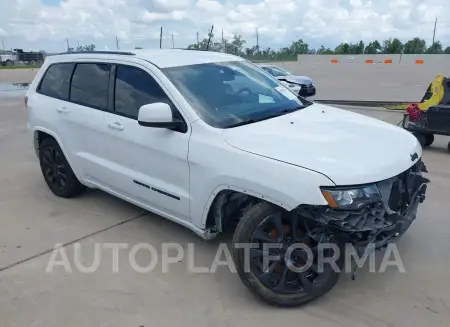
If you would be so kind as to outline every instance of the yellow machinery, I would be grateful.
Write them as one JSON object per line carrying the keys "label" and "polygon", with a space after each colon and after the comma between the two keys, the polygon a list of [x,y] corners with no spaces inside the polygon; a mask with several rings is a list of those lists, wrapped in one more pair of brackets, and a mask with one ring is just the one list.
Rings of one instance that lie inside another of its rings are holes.
{"label": "yellow machinery", "polygon": [[[450,79],[439,74],[429,86],[425,94],[420,103],[416,103],[421,110],[425,111],[431,107],[442,104],[450,104]],[[405,104],[400,104],[391,106],[387,106],[388,109],[401,109],[406,110],[410,103]]]}

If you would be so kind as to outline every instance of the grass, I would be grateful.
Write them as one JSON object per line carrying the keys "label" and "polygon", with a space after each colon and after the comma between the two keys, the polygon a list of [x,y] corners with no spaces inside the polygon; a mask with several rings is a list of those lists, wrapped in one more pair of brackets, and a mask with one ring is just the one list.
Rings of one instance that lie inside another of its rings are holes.
{"label": "grass", "polygon": [[42,66],[40,65],[18,65],[6,66],[0,65],[0,70],[4,70],[21,69],[31,69],[39,68]]}

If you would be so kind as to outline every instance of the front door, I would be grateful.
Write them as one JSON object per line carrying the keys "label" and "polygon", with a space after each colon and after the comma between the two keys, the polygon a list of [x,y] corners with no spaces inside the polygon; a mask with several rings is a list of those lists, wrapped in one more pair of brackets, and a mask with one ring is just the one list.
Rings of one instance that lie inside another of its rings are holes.
{"label": "front door", "polygon": [[105,166],[107,170],[109,187],[115,191],[182,219],[190,219],[189,212],[189,167],[187,159],[188,155],[189,130],[185,133],[159,128],[144,127],[138,124],[137,118],[139,109],[142,105],[158,102],[168,103],[172,108],[175,115],[179,114],[165,92],[145,68],[128,65],[116,65],[113,74],[114,81],[112,98],[114,111],[105,113],[104,127],[109,135],[104,151]]}

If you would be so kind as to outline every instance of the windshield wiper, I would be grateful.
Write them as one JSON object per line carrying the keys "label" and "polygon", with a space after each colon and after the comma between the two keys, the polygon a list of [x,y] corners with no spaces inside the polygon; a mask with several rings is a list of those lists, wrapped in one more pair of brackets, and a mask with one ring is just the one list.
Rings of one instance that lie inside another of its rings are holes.
{"label": "windshield wiper", "polygon": [[243,121],[227,126],[227,128],[231,128],[250,124],[277,117],[290,113],[297,111],[301,109],[305,108],[305,106],[300,106],[293,108],[289,109],[285,109],[281,111],[271,115],[265,116],[261,118],[257,119],[251,119],[244,121]]}

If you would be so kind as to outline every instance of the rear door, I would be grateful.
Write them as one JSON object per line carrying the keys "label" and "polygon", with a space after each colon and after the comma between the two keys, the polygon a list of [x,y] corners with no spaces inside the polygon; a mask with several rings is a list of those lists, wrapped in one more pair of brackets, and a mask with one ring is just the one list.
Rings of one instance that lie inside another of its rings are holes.
{"label": "rear door", "polygon": [[[54,132],[68,159],[70,164],[79,178],[84,179],[100,171],[98,157],[101,151],[104,111],[107,107],[110,64],[104,64],[67,62],[65,63],[56,63],[49,66],[36,90],[37,91],[29,101],[31,112],[31,117],[35,120],[32,124],[39,128]],[[38,101],[34,101],[34,97],[39,97]]]}
{"label": "rear door", "polygon": [[61,108],[60,115],[65,122],[64,127],[66,135],[65,139],[74,155],[75,160],[82,170],[83,178],[90,179],[94,176],[102,176],[103,171],[101,154],[103,149],[104,139],[105,135],[103,125],[105,110],[108,110],[108,95],[111,64],[102,62],[89,62],[81,61],[75,63],[74,71],[72,75],[70,88],[69,103]]}
{"label": "rear door", "polygon": [[158,102],[168,103],[172,108],[174,117],[183,119],[166,92],[148,68],[135,64],[115,65],[113,70],[114,78],[112,97],[114,111],[105,114],[104,124],[109,136],[104,152],[107,173],[111,176],[108,182],[112,188],[127,196],[142,202],[154,208],[184,219],[190,219],[189,212],[189,184],[188,145],[190,132],[186,124],[186,132],[180,132],[159,128],[144,127],[138,124],[137,120],[139,109],[142,105]]}

